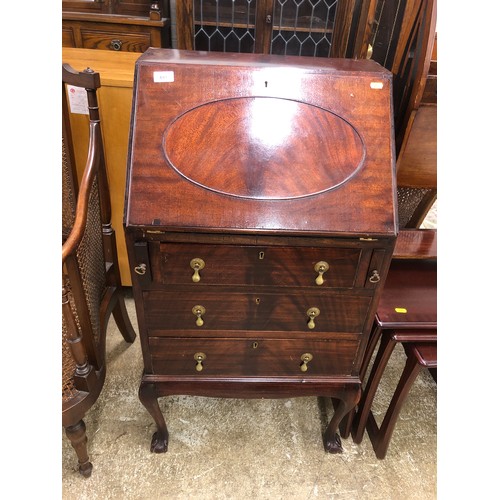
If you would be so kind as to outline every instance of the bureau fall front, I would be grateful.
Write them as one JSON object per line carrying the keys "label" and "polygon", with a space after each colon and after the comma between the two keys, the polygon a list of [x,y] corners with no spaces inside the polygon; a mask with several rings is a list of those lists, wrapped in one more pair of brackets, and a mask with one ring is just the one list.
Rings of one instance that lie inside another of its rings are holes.
{"label": "bureau fall front", "polygon": [[341,419],[359,402],[360,386],[359,369],[397,235],[395,192],[395,171],[391,101],[391,74],[373,61],[150,49],[138,59],[136,67],[124,222],[144,364],[139,396],[157,425],[150,450],[163,453],[168,447],[168,430],[157,398],[176,394],[238,398],[327,397],[335,400],[335,411],[323,436],[325,450],[332,453],[343,451],[337,430]]}

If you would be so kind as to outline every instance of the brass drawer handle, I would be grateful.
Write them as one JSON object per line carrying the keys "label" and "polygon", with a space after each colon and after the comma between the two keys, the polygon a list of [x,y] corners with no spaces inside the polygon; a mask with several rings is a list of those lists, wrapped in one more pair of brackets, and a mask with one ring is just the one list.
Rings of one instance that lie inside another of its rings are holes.
{"label": "brass drawer handle", "polygon": [[307,316],[309,317],[308,326],[309,329],[314,329],[316,325],[315,322],[315,318],[319,316],[320,315],[320,311],[317,307],[312,307],[307,310]]}
{"label": "brass drawer handle", "polygon": [[317,285],[321,286],[324,282],[323,274],[327,271],[329,270],[329,264],[324,261],[320,261],[315,264],[314,269],[318,274],[315,281]]}
{"label": "brass drawer handle", "polygon": [[203,326],[204,322],[202,318],[203,315],[205,314],[206,310],[203,306],[199,305],[195,305],[192,309],[193,314],[196,316],[196,325],[199,327]]}
{"label": "brass drawer handle", "polygon": [[118,39],[112,39],[110,43],[110,49],[117,51],[120,51],[122,47],[122,41]]}
{"label": "brass drawer handle", "polygon": [[308,369],[308,363],[313,359],[313,355],[310,353],[304,353],[300,358],[302,362],[300,366],[300,370],[305,373]]}
{"label": "brass drawer handle", "polygon": [[192,276],[192,281],[196,283],[200,281],[201,279],[199,272],[201,270],[205,267],[205,262],[200,258],[195,258],[190,261],[190,267],[194,270],[194,274]]}
{"label": "brass drawer handle", "polygon": [[134,270],[136,274],[140,275],[144,275],[146,272],[146,264],[144,263],[142,263],[135,267],[134,266]]}
{"label": "brass drawer handle", "polygon": [[194,355],[194,359],[196,360],[196,368],[195,366],[196,371],[201,372],[203,369],[203,362],[206,358],[206,354],[202,352],[199,352]]}
{"label": "brass drawer handle", "polygon": [[370,283],[377,283],[381,280],[378,270],[373,270],[369,280]]}

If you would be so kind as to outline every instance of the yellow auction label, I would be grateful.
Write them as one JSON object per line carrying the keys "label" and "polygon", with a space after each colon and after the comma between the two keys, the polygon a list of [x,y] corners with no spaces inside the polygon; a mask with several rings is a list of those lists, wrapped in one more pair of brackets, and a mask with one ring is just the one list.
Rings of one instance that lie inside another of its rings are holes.
{"label": "yellow auction label", "polygon": [[395,310],[395,312],[400,313],[407,313],[407,309],[406,308],[396,307]]}

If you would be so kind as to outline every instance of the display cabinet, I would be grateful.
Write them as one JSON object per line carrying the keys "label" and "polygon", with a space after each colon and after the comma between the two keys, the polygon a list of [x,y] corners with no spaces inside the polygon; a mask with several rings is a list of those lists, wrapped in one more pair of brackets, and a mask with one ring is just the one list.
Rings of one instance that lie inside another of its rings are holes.
{"label": "display cabinet", "polygon": [[170,26],[169,5],[168,1],[130,0],[63,0],[62,5],[62,47],[70,47],[129,52],[143,52],[149,47],[170,47]]}
{"label": "display cabinet", "polygon": [[176,7],[178,48],[214,51],[254,53],[266,53],[288,55],[345,57],[356,1],[352,0],[207,0],[177,0]]}

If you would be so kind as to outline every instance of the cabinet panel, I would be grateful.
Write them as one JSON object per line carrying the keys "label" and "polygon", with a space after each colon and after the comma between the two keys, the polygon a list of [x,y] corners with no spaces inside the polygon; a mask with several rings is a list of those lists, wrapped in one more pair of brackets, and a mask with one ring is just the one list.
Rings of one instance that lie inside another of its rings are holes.
{"label": "cabinet panel", "polygon": [[194,48],[198,50],[240,52],[250,53],[255,52],[256,6],[257,0],[193,0],[193,23],[194,27],[192,44]]}
{"label": "cabinet panel", "polygon": [[76,44],[74,34],[72,29],[64,28],[63,26],[62,33],[62,46],[65,47],[76,47]]}

